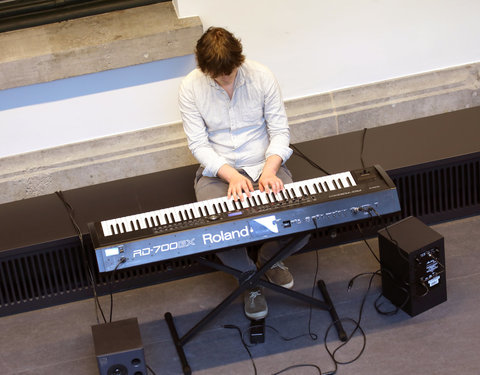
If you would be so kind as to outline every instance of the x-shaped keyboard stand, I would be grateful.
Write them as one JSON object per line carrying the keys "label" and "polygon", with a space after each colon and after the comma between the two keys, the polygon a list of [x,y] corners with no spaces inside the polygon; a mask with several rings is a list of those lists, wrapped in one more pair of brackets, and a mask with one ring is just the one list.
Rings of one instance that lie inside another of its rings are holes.
{"label": "x-shaped keyboard stand", "polygon": [[299,244],[305,236],[305,233],[295,236],[267,262],[255,272],[251,272],[243,273],[237,270],[215,262],[206,259],[200,256],[194,257],[198,262],[211,268],[228,273],[239,279],[239,286],[228,296],[186,333],[180,338],[173,320],[173,315],[169,312],[165,313],[165,319],[168,326],[178,354],[185,375],[191,375],[191,369],[188,363],[183,347],[202,327],[215,317],[225,308],[248,289],[258,286],[262,286],[305,302],[324,310],[329,311],[337,331],[340,340],[346,341],[347,336],[337,314],[332,301],[327,291],[325,283],[320,279],[317,284],[322,294],[324,301],[319,300],[299,292],[282,287],[261,279],[265,272],[271,268],[274,264],[288,256]]}

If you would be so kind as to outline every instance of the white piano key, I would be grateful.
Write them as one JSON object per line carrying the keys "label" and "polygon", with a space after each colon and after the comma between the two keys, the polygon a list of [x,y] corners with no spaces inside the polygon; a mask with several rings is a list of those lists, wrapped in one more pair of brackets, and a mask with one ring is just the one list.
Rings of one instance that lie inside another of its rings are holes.
{"label": "white piano key", "polygon": [[160,225],[164,225],[167,224],[167,223],[164,216],[164,210],[158,210],[156,211],[155,212],[156,217],[157,216],[160,223]]}
{"label": "white piano key", "polygon": [[145,218],[144,214],[139,214],[134,216],[137,222],[137,225],[139,225],[141,229],[146,229],[147,227],[146,223],[145,222]]}
{"label": "white piano key", "polygon": [[297,199],[298,198],[302,197],[302,193],[301,192],[298,188],[297,184],[294,184],[291,189],[292,191],[293,189],[294,195]]}
{"label": "white piano key", "polygon": [[181,222],[182,220],[179,213],[179,209],[177,208],[176,210],[175,208],[173,209],[172,210],[173,217],[175,222]]}
{"label": "white piano key", "polygon": [[246,198],[246,195],[244,195],[244,199],[240,201],[239,201],[242,207],[242,208],[246,209],[244,208],[249,208],[250,206]]}
{"label": "white piano key", "polygon": [[226,212],[226,209],[224,205],[224,201],[223,197],[221,198],[219,198],[215,199],[215,206],[217,210],[218,213],[222,213]]}
{"label": "white piano key", "polygon": [[174,224],[175,222],[175,216],[173,214],[174,209],[175,211],[175,207],[169,207],[171,208],[167,209],[168,222],[171,224]]}
{"label": "white piano key", "polygon": [[101,224],[104,236],[111,236],[113,234],[111,228],[110,220],[106,220],[108,221],[102,221]]}
{"label": "white piano key", "polygon": [[209,213],[207,212],[205,203],[203,200],[202,203],[201,201],[199,205],[198,203],[198,209],[202,217],[208,216]]}
{"label": "white piano key", "polygon": [[125,227],[126,232],[130,232],[134,230],[133,229],[131,225],[131,221],[130,221],[127,216],[127,218],[123,218],[122,221]]}
{"label": "white piano key", "polygon": [[261,203],[265,205],[269,203],[269,202],[266,196],[266,193],[262,192],[259,192],[257,195],[258,199],[259,197],[261,201]]}
{"label": "white piano key", "polygon": [[283,195],[282,196],[281,192],[279,192],[275,194],[274,195],[277,201],[281,201],[280,202],[284,200]]}
{"label": "white piano key", "polygon": [[111,220],[110,224],[112,229],[113,234],[118,235],[120,233],[118,228],[117,225],[116,219],[112,219],[114,220]]}
{"label": "white piano key", "polygon": [[231,211],[235,211],[237,208],[235,206],[233,199],[226,199],[225,201],[230,212]]}
{"label": "white piano key", "polygon": [[252,208],[253,207],[257,207],[262,205],[261,201],[259,196],[253,192],[250,197],[249,202]]}
{"label": "white piano key", "polygon": [[185,206],[185,209],[187,212],[188,219],[191,220],[195,218],[193,207],[193,205],[191,204],[189,204]]}
{"label": "white piano key", "polygon": [[123,221],[120,219],[115,219],[115,225],[117,229],[119,232],[120,233],[125,233],[125,231],[123,227]]}
{"label": "white piano key", "polygon": [[157,226],[157,224],[154,216],[150,214],[149,213],[148,218],[149,227],[153,228]]}
{"label": "white piano key", "polygon": [[191,205],[191,209],[193,212],[194,218],[198,218],[197,219],[201,217],[201,214],[199,212],[199,208],[197,203],[195,203]]}

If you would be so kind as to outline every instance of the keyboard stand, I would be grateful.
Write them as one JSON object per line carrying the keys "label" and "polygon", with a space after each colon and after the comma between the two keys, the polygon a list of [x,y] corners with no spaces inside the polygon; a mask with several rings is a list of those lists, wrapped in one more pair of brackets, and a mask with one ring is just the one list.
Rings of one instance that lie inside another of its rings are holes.
{"label": "keyboard stand", "polygon": [[228,273],[239,279],[239,286],[185,334],[180,338],[174,323],[172,314],[168,311],[164,316],[177,351],[185,375],[191,375],[191,369],[187,361],[183,347],[201,328],[215,317],[226,307],[245,291],[258,285],[271,289],[275,291],[311,304],[311,305],[330,312],[331,317],[334,323],[340,340],[345,342],[347,337],[327,290],[324,282],[320,279],[317,284],[322,294],[325,301],[318,300],[305,294],[278,286],[262,279],[261,278],[270,267],[290,254],[291,251],[303,240],[305,233],[295,236],[267,262],[259,269],[255,272],[243,273],[237,270],[224,265],[206,259],[200,256],[194,257],[198,262],[214,269]]}

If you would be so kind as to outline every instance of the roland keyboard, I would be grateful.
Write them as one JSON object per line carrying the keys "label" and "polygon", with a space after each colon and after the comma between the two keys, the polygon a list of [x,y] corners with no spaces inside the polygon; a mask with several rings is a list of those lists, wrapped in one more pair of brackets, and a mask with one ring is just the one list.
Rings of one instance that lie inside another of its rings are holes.
{"label": "roland keyboard", "polygon": [[116,218],[88,224],[89,230],[95,250],[99,272],[113,271],[117,268],[124,268],[242,245],[344,223],[361,220],[374,215],[384,215],[400,211],[400,204],[395,186],[384,170],[378,166],[325,176],[284,185],[284,190],[277,194],[254,191],[249,198],[236,202],[225,197]]}

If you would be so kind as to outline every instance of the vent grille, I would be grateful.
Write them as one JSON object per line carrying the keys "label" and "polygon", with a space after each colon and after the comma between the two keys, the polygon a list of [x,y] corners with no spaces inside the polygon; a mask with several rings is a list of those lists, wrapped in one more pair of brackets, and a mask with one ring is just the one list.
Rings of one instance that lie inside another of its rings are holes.
{"label": "vent grille", "polygon": [[[85,238],[85,255],[76,237],[60,243],[53,243],[24,252],[16,256],[3,256],[0,260],[0,316],[7,315],[92,297],[92,289],[89,274],[89,268],[99,296],[110,292],[110,282],[114,291],[119,291],[208,272],[208,268],[197,263],[190,257],[128,269],[121,269],[114,273],[114,279],[110,281],[111,275],[98,273],[94,251],[89,238]],[[366,235],[372,236],[382,227],[407,216],[415,216],[427,223],[431,223],[458,218],[478,213],[480,208],[480,154],[473,154],[470,159],[438,163],[434,165],[424,165],[389,173],[397,188],[402,209],[400,214],[382,219],[378,218],[358,223],[351,223],[332,228],[322,228],[314,234],[308,250],[362,238],[359,229]],[[216,256],[209,254],[208,259],[214,261]]]}
{"label": "vent grille", "polygon": [[404,172],[400,174],[391,173],[391,177],[397,188],[402,209],[402,217],[415,216],[427,222],[432,222],[474,214],[480,204],[480,160],[470,160],[460,164],[454,164],[422,169],[414,172]]}
{"label": "vent grille", "polygon": [[77,247],[69,247],[65,248],[59,248],[31,254],[23,257],[0,260],[0,275],[1,281],[0,292],[0,301],[2,306],[6,306],[32,302],[37,302],[43,299],[55,298],[69,293],[73,293],[88,289],[88,285],[86,282],[85,268]]}

